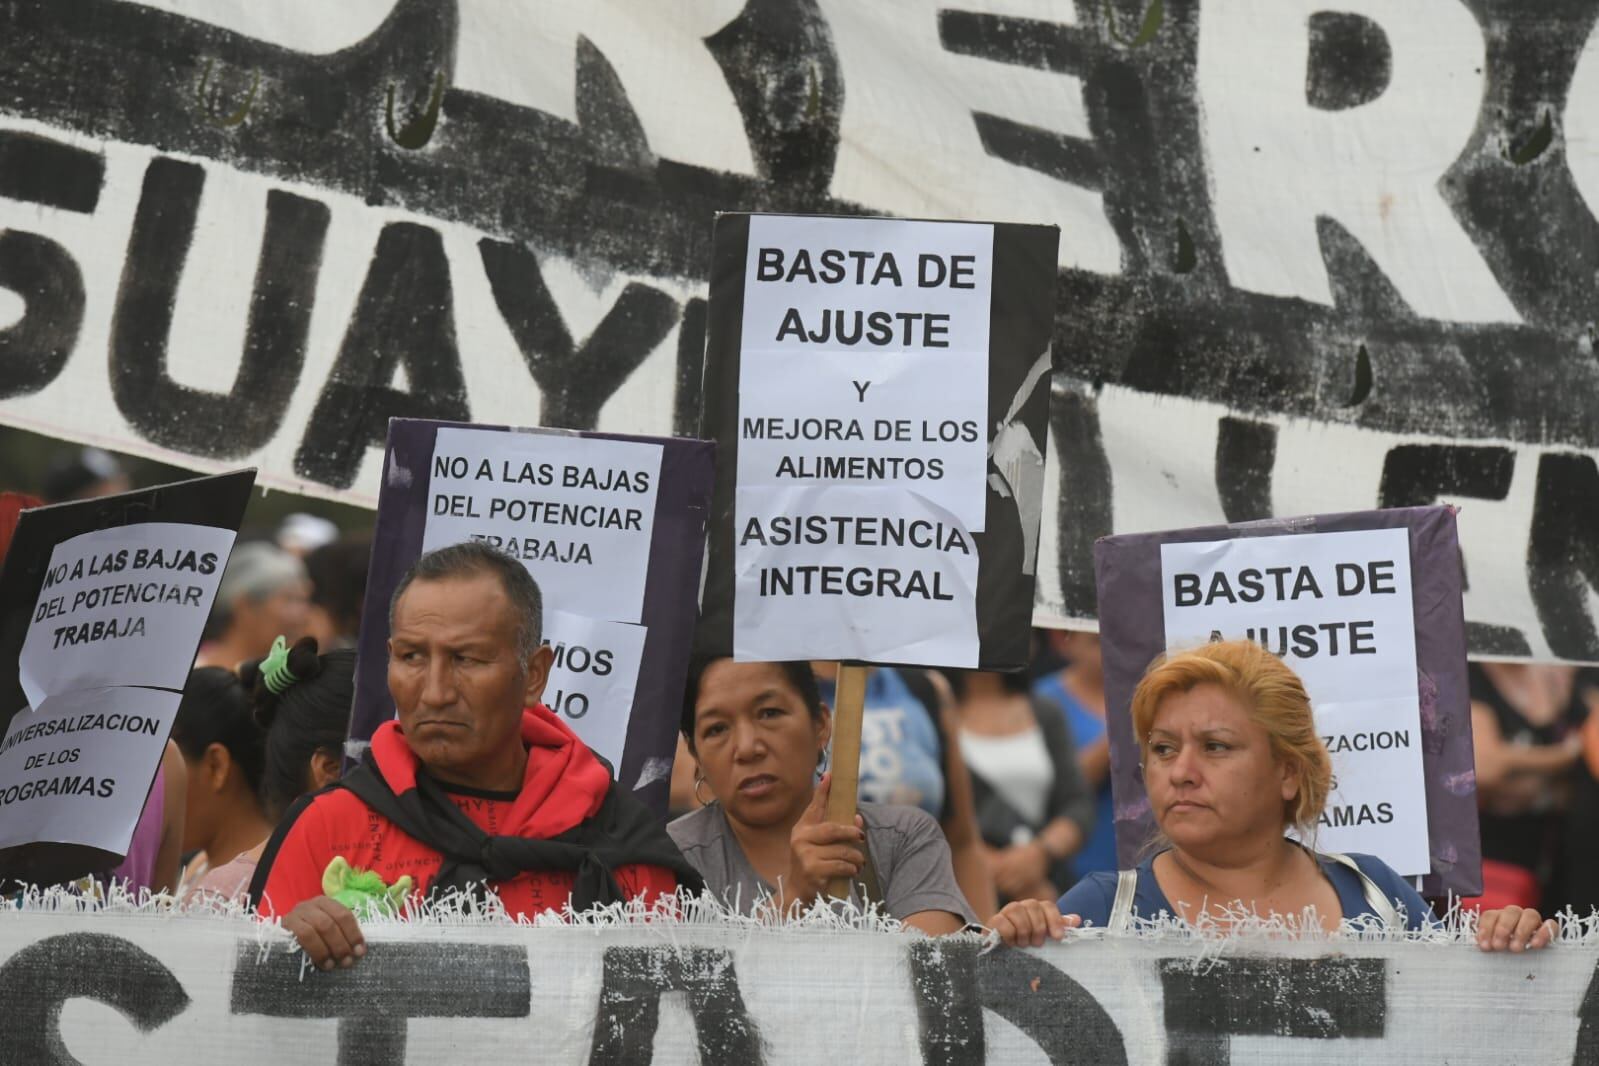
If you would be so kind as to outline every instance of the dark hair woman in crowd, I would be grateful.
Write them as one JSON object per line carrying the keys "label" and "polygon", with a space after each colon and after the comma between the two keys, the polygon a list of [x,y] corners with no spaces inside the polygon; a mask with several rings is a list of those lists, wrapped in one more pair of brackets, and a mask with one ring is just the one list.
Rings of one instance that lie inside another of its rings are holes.
{"label": "dark hair woman in crowd", "polygon": [[203,891],[235,899],[247,885],[253,863],[235,861],[267,840],[272,827],[262,808],[259,793],[264,762],[265,734],[253,717],[250,696],[233,672],[219,667],[199,667],[190,672],[174,722],[172,737],[182,754],[188,775],[182,851],[195,854],[185,870],[180,894],[189,899]]}
{"label": "dark hair woman in crowd", "polygon": [[808,663],[741,663],[722,658],[691,663],[681,729],[697,769],[695,787],[707,805],[670,823],[668,831],[713,893],[746,915],[766,904],[766,913],[788,914],[793,907],[806,908],[824,893],[829,879],[850,878],[853,900],[872,899],[907,926],[934,935],[958,931],[973,918],[956,884],[948,847],[934,818],[916,807],[862,804],[852,825],[834,825],[823,820],[830,778],[820,774],[831,737],[832,719]]}
{"label": "dark hair woman in crowd", "polygon": [[245,664],[240,671],[241,680],[251,690],[256,720],[266,731],[266,755],[260,789],[261,801],[269,818],[276,823],[299,796],[321,789],[339,778],[354,693],[355,650],[338,649],[319,655],[316,638],[304,637],[280,655]]}
{"label": "dark hair woman in crowd", "polygon": [[[1216,642],[1156,661],[1134,692],[1132,714],[1150,806],[1159,831],[1158,853],[1130,871],[1091,874],[1055,903],[1032,900],[1008,904],[995,919],[994,928],[1006,943],[1036,945],[1081,924],[1123,929],[1132,918],[1174,917],[1192,923],[1207,919],[1225,926],[1240,912],[1297,919],[1312,909],[1323,930],[1336,932],[1343,920],[1375,917],[1416,930],[1432,919],[1426,903],[1396,872],[1374,856],[1321,854],[1283,835],[1291,827],[1312,840],[1331,785],[1331,760],[1315,729],[1309,698],[1299,677],[1284,662],[1251,641]],[[1537,911],[1509,907],[1481,915],[1477,943],[1486,950],[1541,948],[1551,941],[1555,924],[1542,921]]]}
{"label": "dark hair woman in crowd", "polygon": [[243,901],[273,827],[297,797],[323,787],[338,778],[353,693],[354,651],[337,651],[319,656],[314,638],[303,638],[289,649],[280,637],[267,658],[243,663],[238,676],[216,667],[199,667],[191,675],[173,732],[189,767],[190,787],[185,847],[202,849],[186,875],[185,894],[188,899],[204,894]]}
{"label": "dark hair woman in crowd", "polygon": [[1001,901],[1024,898],[1052,899],[1073,880],[1071,860],[1094,825],[1094,798],[1081,769],[1063,709],[1030,694],[1028,678],[1022,673],[946,670],[958,701],[961,747],[971,778],[977,821]]}

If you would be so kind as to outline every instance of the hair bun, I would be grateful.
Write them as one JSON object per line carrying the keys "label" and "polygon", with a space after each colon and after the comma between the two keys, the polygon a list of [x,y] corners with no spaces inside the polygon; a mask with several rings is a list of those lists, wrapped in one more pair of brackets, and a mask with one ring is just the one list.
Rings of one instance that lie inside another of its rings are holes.
{"label": "hair bun", "polygon": [[261,658],[243,661],[236,669],[236,673],[241,683],[247,691],[253,692],[259,679]]}
{"label": "hair bun", "polygon": [[288,651],[280,670],[280,676],[286,672],[286,684],[280,683],[276,692],[269,683],[267,675],[273,671],[265,668],[270,656],[247,661],[238,668],[239,679],[251,695],[254,719],[261,728],[269,729],[277,713],[280,700],[298,684],[320,676],[322,668],[317,639],[313,636],[306,636],[299,639]]}
{"label": "hair bun", "polygon": [[318,642],[314,636],[306,636],[301,638],[290,648],[288,656],[288,666],[296,683],[307,681],[319,676],[322,671]]}

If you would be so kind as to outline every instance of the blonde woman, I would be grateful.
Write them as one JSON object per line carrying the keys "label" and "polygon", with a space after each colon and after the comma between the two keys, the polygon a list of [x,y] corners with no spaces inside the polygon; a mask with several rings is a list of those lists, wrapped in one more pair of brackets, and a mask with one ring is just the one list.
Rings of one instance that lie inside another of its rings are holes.
{"label": "blonde woman", "polygon": [[[1330,759],[1314,728],[1309,699],[1298,676],[1278,658],[1250,641],[1214,643],[1156,661],[1135,691],[1131,710],[1135,734],[1140,741],[1144,782],[1161,838],[1159,851],[1133,870],[1091,875],[1055,903],[1022,900],[1003,908],[993,925],[1006,943],[1038,945],[1079,925],[1122,927],[1131,919],[1170,916],[1193,924],[1207,919],[1224,924],[1239,912],[1301,919],[1310,909],[1323,930],[1336,931],[1342,920],[1376,917],[1416,930],[1433,919],[1426,902],[1396,872],[1374,856],[1318,854],[1284,835],[1287,828],[1314,829],[1332,783]],[[1548,945],[1555,928],[1533,911],[1510,907],[1482,914],[1478,944],[1488,950],[1536,948]]]}

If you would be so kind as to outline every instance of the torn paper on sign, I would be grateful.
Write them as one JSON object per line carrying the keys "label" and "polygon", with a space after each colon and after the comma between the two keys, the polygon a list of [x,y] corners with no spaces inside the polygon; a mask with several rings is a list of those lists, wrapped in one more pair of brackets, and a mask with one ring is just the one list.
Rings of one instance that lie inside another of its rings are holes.
{"label": "torn paper on sign", "polygon": [[624,752],[647,630],[641,625],[600,620],[560,611],[545,610],[543,642],[552,648],[555,656],[542,700],[586,745],[610,763],[614,774],[619,770]]}

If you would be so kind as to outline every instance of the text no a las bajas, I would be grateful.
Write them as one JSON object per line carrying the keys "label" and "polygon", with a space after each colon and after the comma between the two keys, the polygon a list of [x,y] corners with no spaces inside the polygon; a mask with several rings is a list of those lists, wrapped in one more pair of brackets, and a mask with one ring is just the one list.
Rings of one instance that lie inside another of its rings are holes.
{"label": "text no a las bajas", "polygon": [[91,531],[54,545],[18,660],[20,683],[30,705],[12,716],[0,744],[0,848],[36,841],[81,845],[121,855],[127,848],[172,723],[235,536],[234,529],[175,522],[146,522]]}

